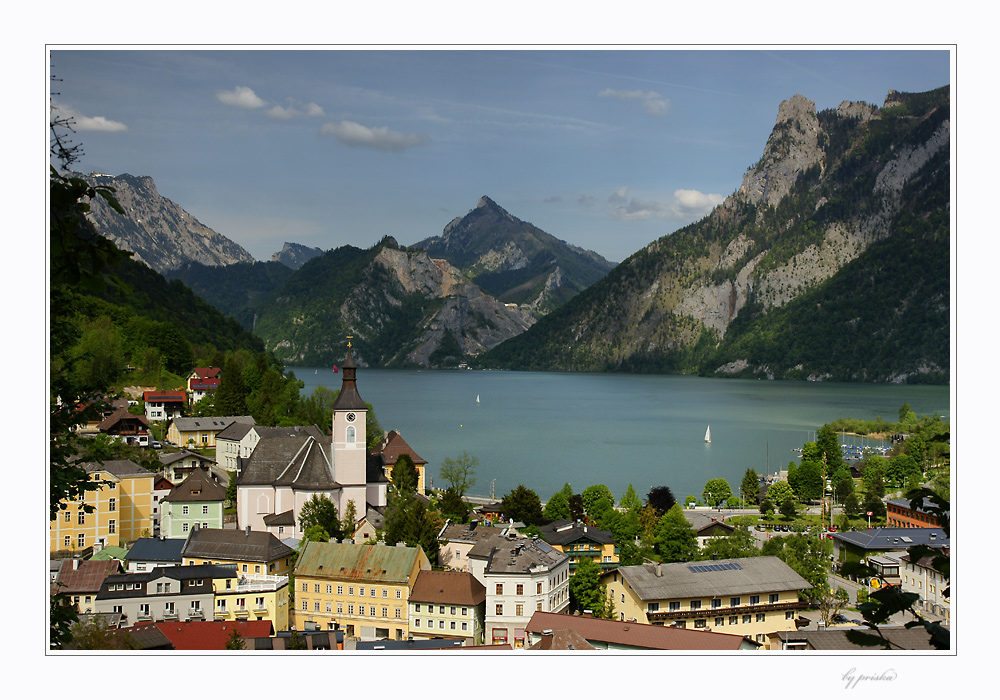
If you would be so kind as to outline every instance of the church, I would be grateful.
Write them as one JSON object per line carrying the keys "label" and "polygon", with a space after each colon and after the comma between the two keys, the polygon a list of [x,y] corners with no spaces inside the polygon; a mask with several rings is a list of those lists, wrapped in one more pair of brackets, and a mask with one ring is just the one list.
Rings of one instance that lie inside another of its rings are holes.
{"label": "church", "polygon": [[319,437],[305,432],[292,436],[261,438],[237,477],[237,523],[239,528],[270,532],[280,539],[302,537],[297,521],[302,506],[314,496],[326,496],[334,503],[341,519],[352,501],[358,518],[365,516],[369,507],[380,509],[386,505],[387,482],[381,454],[369,454],[366,445],[367,407],[356,389],[357,367],[349,342],[347,356],[342,367],[342,388],[332,408],[332,435]]}

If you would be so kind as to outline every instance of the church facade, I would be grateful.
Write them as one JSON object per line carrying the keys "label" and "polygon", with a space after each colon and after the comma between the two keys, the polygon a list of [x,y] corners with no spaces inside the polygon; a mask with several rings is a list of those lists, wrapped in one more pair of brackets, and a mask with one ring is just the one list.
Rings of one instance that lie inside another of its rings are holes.
{"label": "church facade", "polygon": [[258,442],[237,479],[237,518],[239,528],[270,532],[280,539],[302,537],[298,522],[302,506],[314,496],[326,496],[336,505],[339,517],[343,516],[352,500],[358,517],[365,515],[368,505],[379,509],[385,505],[387,481],[380,468],[372,468],[366,444],[366,427],[367,407],[358,392],[356,382],[357,366],[350,346],[342,369],[342,388],[333,406],[332,435],[319,437],[312,434],[265,438]]}

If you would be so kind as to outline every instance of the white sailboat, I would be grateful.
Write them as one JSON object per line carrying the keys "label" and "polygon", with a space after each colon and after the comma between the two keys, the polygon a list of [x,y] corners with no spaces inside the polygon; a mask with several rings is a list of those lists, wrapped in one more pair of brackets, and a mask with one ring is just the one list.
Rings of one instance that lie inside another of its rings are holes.
{"label": "white sailboat", "polygon": [[480,402],[480,397],[477,393],[476,402],[478,405]]}
{"label": "white sailboat", "polygon": [[711,443],[711,437],[710,426],[708,426],[706,430],[706,432],[704,440],[706,443]]}

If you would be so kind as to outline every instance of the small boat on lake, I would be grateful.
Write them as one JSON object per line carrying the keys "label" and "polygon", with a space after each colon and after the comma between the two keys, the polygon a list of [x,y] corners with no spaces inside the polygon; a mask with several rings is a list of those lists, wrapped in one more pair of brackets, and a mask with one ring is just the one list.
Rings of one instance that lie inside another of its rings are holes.
{"label": "small boat on lake", "polygon": [[706,430],[706,432],[704,440],[706,443],[711,443],[711,437],[710,426],[708,426]]}

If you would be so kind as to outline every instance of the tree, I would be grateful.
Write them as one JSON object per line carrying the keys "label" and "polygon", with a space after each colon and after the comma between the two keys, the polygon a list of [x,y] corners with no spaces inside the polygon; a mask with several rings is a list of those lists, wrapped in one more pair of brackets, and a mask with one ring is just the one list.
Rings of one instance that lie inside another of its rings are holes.
{"label": "tree", "polygon": [[583,611],[590,611],[596,616],[600,617],[606,605],[606,597],[605,588],[600,585],[601,567],[591,557],[582,557],[576,566],[575,573],[569,578],[569,589],[571,606],[574,610]]}
{"label": "tree", "polygon": [[731,487],[725,479],[721,478],[714,478],[706,482],[703,492],[702,497],[705,503],[713,507],[725,502],[732,494]]}
{"label": "tree", "polygon": [[305,529],[299,545],[299,553],[303,552],[307,542],[328,542],[331,538],[330,534],[326,531],[322,525],[316,524],[312,524]]}
{"label": "tree", "polygon": [[748,467],[742,480],[740,490],[743,497],[748,504],[757,504],[759,499],[759,477],[754,469]]}
{"label": "tree", "polygon": [[647,495],[646,502],[658,511],[660,515],[666,514],[672,508],[676,501],[669,487],[665,486],[652,487]]}
{"label": "tree", "polygon": [[419,484],[419,472],[411,457],[405,453],[401,453],[391,471],[391,479],[392,485],[395,491],[401,494],[412,494],[416,492]]}
{"label": "tree", "polygon": [[439,509],[443,516],[457,522],[465,522],[468,520],[469,506],[454,487],[450,486],[441,494],[438,503]]}
{"label": "tree", "polygon": [[661,557],[661,561],[670,562],[680,562],[689,561],[697,557],[698,547],[697,536],[693,528],[684,515],[680,505],[675,503],[666,514],[661,517],[656,527],[654,549],[657,555]]}
{"label": "tree", "polygon": [[86,622],[75,622],[70,629],[71,641],[63,646],[64,649],[90,650],[129,650],[137,648],[134,637],[126,630],[107,627],[102,617],[95,616]]}
{"label": "tree", "polygon": [[563,519],[569,519],[570,515],[569,502],[567,497],[563,491],[557,491],[546,503],[544,509],[544,515],[545,519],[552,521]]}
{"label": "tree", "polygon": [[439,550],[437,537],[440,527],[422,501],[412,492],[402,494],[393,494],[386,509],[384,535],[385,541],[390,544],[401,542],[410,547],[421,547],[431,561],[435,561]]}
{"label": "tree", "polygon": [[226,498],[231,504],[235,505],[237,498],[237,471],[227,471],[229,478],[226,494]]}
{"label": "tree", "polygon": [[642,507],[642,503],[637,494],[632,484],[630,483],[618,504],[619,508],[626,512],[636,510]]}
{"label": "tree", "polygon": [[765,495],[767,500],[774,504],[780,505],[785,499],[789,495],[794,498],[795,494],[793,489],[787,482],[781,481],[776,481],[770,485]]}
{"label": "tree", "polygon": [[789,493],[783,499],[779,507],[780,513],[787,519],[793,519],[798,514],[794,497]]}
{"label": "tree", "polygon": [[600,520],[606,511],[613,509],[615,501],[612,491],[604,483],[587,487],[581,495],[585,511],[593,522]]}
{"label": "tree", "polygon": [[540,500],[535,492],[520,483],[517,487],[503,497],[501,506],[504,514],[507,518],[522,522],[527,525],[537,524],[543,520],[543,514]]}
{"label": "tree", "polygon": [[761,552],[757,545],[756,538],[744,527],[739,527],[726,536],[709,538],[699,554],[700,559],[708,560],[713,558],[726,559],[760,556]]}
{"label": "tree", "polygon": [[342,539],[344,536],[335,504],[324,494],[314,495],[302,505],[299,516],[299,529],[305,533],[313,526],[319,526],[327,535],[324,541],[331,538]]}
{"label": "tree", "polygon": [[357,524],[357,507],[354,500],[350,499],[345,509],[344,517],[340,520],[342,532],[346,535],[353,535]]}
{"label": "tree", "polygon": [[244,638],[237,629],[233,629],[227,640],[225,647],[226,650],[245,650],[246,646]]}
{"label": "tree", "polygon": [[824,491],[824,482],[823,473],[824,465],[820,462],[809,460],[803,460],[801,466],[796,470],[794,483],[789,473],[789,482],[798,498],[804,501],[817,500],[822,498]]}
{"label": "tree", "polygon": [[475,483],[475,471],[479,464],[479,459],[463,451],[457,459],[446,458],[442,461],[442,465],[439,474],[442,479],[447,482],[458,492],[459,496],[464,496]]}
{"label": "tree", "polygon": [[833,473],[839,466],[843,464],[843,452],[838,437],[837,432],[828,423],[821,427],[817,433],[817,444],[823,456],[822,458],[826,466],[826,473]]}
{"label": "tree", "polygon": [[824,624],[827,627],[831,626],[834,617],[840,613],[847,606],[850,601],[849,595],[845,589],[838,587],[835,593],[831,592],[829,588],[824,588],[822,595],[817,598],[816,604]]}

